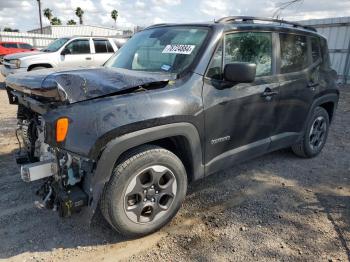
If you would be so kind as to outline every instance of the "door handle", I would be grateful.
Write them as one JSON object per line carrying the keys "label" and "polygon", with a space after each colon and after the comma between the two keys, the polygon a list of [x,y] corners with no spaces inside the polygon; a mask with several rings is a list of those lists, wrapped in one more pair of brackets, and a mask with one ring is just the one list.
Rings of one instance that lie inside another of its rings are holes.
{"label": "door handle", "polygon": [[316,87],[320,84],[316,82],[309,82],[307,86],[307,87],[311,88]]}
{"label": "door handle", "polygon": [[266,90],[260,95],[263,97],[271,97],[279,94],[278,93],[277,91],[273,91],[269,88],[264,89]]}
{"label": "door handle", "polygon": [[91,60],[93,58],[89,57],[84,58],[87,60]]}

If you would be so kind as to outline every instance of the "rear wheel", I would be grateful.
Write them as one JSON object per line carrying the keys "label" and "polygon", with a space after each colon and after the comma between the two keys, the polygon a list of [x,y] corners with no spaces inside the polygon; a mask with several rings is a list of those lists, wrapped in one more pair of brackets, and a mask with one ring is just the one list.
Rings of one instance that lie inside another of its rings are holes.
{"label": "rear wheel", "polygon": [[101,201],[102,214],[111,225],[115,229],[122,234],[131,237],[145,235],[153,232],[159,229],[171,220],[177,212],[186,194],[187,188],[187,177],[185,169],[179,158],[171,152],[165,149],[155,146],[143,146],[129,153],[116,167],[109,181],[104,190]]}
{"label": "rear wheel", "polygon": [[306,158],[311,158],[317,156],[322,150],[326,142],[328,136],[329,126],[329,116],[327,112],[324,108],[320,107],[316,107],[313,112],[313,114],[309,121],[302,141],[297,144],[292,146],[293,152],[298,156]]}

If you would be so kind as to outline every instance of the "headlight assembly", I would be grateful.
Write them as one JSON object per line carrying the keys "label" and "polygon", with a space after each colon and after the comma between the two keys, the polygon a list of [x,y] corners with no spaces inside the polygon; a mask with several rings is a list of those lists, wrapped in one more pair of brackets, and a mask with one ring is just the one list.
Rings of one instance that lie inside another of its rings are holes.
{"label": "headlight assembly", "polygon": [[11,65],[12,68],[20,68],[21,61],[18,59],[14,59],[9,61]]}

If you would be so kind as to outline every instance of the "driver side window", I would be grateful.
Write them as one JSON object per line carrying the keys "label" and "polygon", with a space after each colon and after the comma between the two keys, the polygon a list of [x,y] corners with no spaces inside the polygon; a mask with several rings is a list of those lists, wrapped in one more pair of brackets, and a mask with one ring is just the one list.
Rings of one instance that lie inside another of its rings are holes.
{"label": "driver side window", "polygon": [[242,62],[253,63],[257,65],[256,77],[272,75],[272,34],[263,32],[242,32],[238,33],[227,34],[224,39],[224,51],[221,43],[215,53],[212,59],[208,70],[207,77],[214,79],[221,80],[223,79],[223,67],[225,64]]}
{"label": "driver side window", "polygon": [[79,40],[75,40],[69,43],[64,49],[68,51],[67,54],[90,54],[90,43],[88,39],[81,39]]}

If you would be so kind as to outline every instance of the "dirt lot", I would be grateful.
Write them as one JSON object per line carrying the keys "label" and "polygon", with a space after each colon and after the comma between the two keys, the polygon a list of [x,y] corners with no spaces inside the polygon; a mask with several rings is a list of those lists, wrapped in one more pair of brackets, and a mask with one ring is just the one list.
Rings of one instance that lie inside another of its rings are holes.
{"label": "dirt lot", "polygon": [[33,202],[38,200],[34,193],[39,184],[26,184],[20,180],[19,170],[14,161],[13,153],[17,147],[14,131],[16,124],[15,115],[16,107],[8,105],[6,91],[0,89],[0,259],[15,261],[94,261],[139,260],[156,261],[162,260],[173,261],[201,260],[266,261],[349,261],[350,255],[350,88],[341,88],[342,95],[337,114],[331,130],[328,142],[322,154],[317,158],[310,160],[299,159],[287,150],[279,151],[243,164],[195,183],[189,189],[188,195],[181,211],[169,225],[159,232],[139,240],[128,240],[114,233],[99,215],[91,227],[84,225],[78,216],[62,220],[52,211],[36,209]]}

